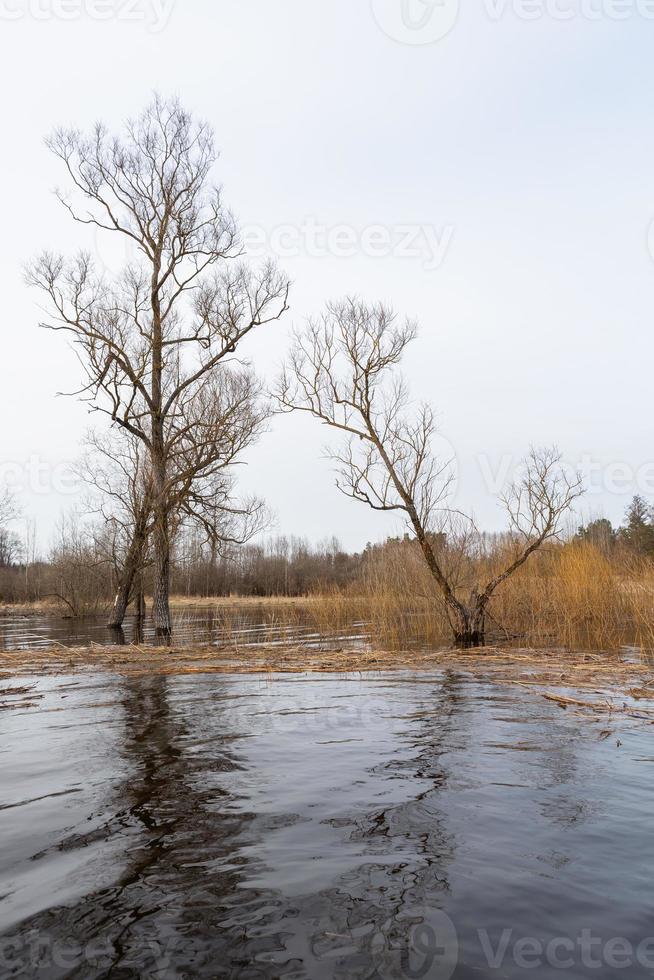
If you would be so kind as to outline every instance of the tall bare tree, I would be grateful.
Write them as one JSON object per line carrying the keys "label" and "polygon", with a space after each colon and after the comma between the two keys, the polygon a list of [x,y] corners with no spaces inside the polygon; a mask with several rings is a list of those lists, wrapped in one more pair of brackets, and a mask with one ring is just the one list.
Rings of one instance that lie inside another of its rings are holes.
{"label": "tall bare tree", "polygon": [[344,494],[376,510],[403,514],[417,541],[447,611],[455,641],[469,646],[483,643],[488,605],[496,589],[526,562],[535,551],[559,533],[563,516],[581,492],[580,480],[566,476],[557,450],[532,451],[526,462],[523,476],[505,495],[514,549],[506,565],[485,583],[475,585],[466,598],[457,593],[456,577],[447,570],[436,546],[450,512],[447,503],[451,477],[450,461],[437,461],[430,449],[435,427],[433,412],[427,404],[410,413],[408,387],[396,370],[406,348],[416,336],[416,325],[410,322],[399,323],[392,310],[381,304],[369,306],[353,298],[327,306],[325,314],[297,333],[276,392],[282,410],[307,412],[325,425],[349,436],[343,445],[329,452],[337,467],[337,486]]}
{"label": "tall bare tree", "polygon": [[137,120],[127,122],[123,136],[111,137],[101,124],[88,137],[76,130],[57,130],[47,144],[65,166],[71,192],[58,194],[74,220],[122,236],[136,247],[137,258],[116,278],[96,272],[90,256],[84,252],[71,261],[49,253],[40,254],[28,271],[28,281],[45,291],[54,318],[41,325],[70,333],[87,377],[82,393],[96,410],[107,414],[114,424],[141,442],[147,453],[151,480],[155,626],[161,633],[169,633],[170,523],[177,501],[169,496],[171,458],[190,437],[189,411],[213,395],[216,368],[234,355],[241,341],[256,328],[280,318],[287,308],[288,280],[269,263],[256,273],[234,260],[240,255],[235,220],[223,204],[220,189],[211,183],[211,172],[216,159],[213,134],[207,124],[197,122],[176,102],[156,98]]}
{"label": "tall bare tree", "polygon": [[[165,492],[169,507],[169,530],[171,542],[180,530],[191,528],[219,554],[222,549],[246,542],[267,524],[267,511],[263,502],[257,498],[239,499],[236,492],[235,468],[241,461],[242,453],[261,433],[269,414],[269,405],[252,370],[221,365],[186,408],[186,427],[180,430],[170,452]],[[128,434],[90,432],[87,451],[80,468],[83,478],[99,492],[94,503],[106,530],[105,539],[111,550],[110,559],[117,573],[117,589],[108,625],[113,628],[122,625],[130,599],[141,581],[153,527],[152,484],[149,457],[139,439]]]}

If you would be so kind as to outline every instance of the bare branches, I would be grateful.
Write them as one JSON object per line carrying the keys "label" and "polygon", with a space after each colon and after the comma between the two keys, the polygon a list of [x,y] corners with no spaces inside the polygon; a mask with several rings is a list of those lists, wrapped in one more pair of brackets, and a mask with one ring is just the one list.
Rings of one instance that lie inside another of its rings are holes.
{"label": "bare branches", "polygon": [[[57,130],[47,141],[48,147],[64,164],[71,186],[70,193],[58,192],[59,198],[76,221],[128,236],[151,262],[158,256],[162,259],[157,289],[172,277],[177,288],[218,258],[234,254],[238,248],[234,219],[222,204],[220,189],[209,183],[210,172],[217,158],[211,129],[203,122],[195,123],[176,100],[167,101],[158,96],[138,118],[127,122],[124,138],[111,137],[103,125],[97,124],[89,137],[76,130]],[[190,268],[180,279],[179,274],[182,264],[187,262]]]}
{"label": "bare branches", "polygon": [[543,542],[559,534],[561,519],[583,492],[581,475],[569,476],[562,464],[561,453],[554,447],[540,449],[532,448],[525,461],[525,472],[519,480],[512,484],[502,498],[508,515],[511,530],[527,543],[537,540]]}
{"label": "bare branches", "polygon": [[336,485],[342,493],[378,511],[402,511],[416,538],[445,606],[456,641],[468,644],[483,642],[486,609],[494,590],[560,529],[561,519],[582,491],[579,479],[568,479],[560,464],[557,450],[533,451],[528,458],[525,476],[508,493],[505,500],[517,549],[511,562],[481,590],[473,583],[468,601],[458,596],[461,585],[461,559],[474,543],[479,548],[480,536],[472,520],[446,506],[452,478],[451,461],[436,459],[430,450],[435,430],[434,414],[427,404],[411,412],[407,386],[396,370],[406,348],[416,335],[415,325],[410,320],[398,325],[394,312],[381,304],[369,306],[353,298],[329,306],[321,319],[310,321],[304,332],[298,332],[275,393],[282,411],[303,411],[348,437],[346,443],[329,452],[337,471]]}
{"label": "bare branches", "polygon": [[99,124],[88,137],[76,130],[58,130],[47,143],[65,167],[70,190],[57,195],[76,221],[128,238],[136,247],[137,260],[115,277],[97,273],[89,256],[82,253],[71,261],[44,252],[27,270],[27,281],[45,292],[51,317],[42,326],[68,333],[84,369],[85,383],[78,393],[131,439],[139,440],[146,454],[152,501],[156,562],[155,615],[165,633],[169,628],[168,587],[171,524],[198,493],[197,482],[208,481],[237,456],[259,429],[258,413],[250,411],[254,386],[238,375],[230,382],[227,363],[247,334],[279,319],[288,308],[288,280],[269,263],[256,273],[233,261],[241,254],[234,218],[223,204],[221,190],[211,182],[211,171],[217,158],[212,131],[204,122],[195,122],[177,101],[156,98],[137,119],[128,121],[122,136],[112,136]]}
{"label": "bare branches", "polygon": [[433,413],[426,404],[411,414],[407,385],[393,373],[409,343],[416,337],[416,326],[409,321],[399,324],[393,310],[381,304],[370,306],[351,298],[330,306],[320,320],[310,322],[303,333],[296,333],[288,361],[277,386],[276,395],[282,410],[307,412],[329,427],[342,431],[351,437],[344,448],[331,450],[329,454],[336,464],[338,488],[345,494],[377,510],[403,511],[414,530],[419,523],[423,534],[427,533],[439,503],[445,499],[451,479],[450,462],[433,459],[429,443],[435,429]]}
{"label": "bare branches", "polygon": [[8,487],[0,487],[0,528],[3,528],[14,520],[18,515],[18,509],[14,495]]}
{"label": "bare branches", "polygon": [[577,474],[571,477],[562,465],[561,453],[554,447],[539,449],[531,449],[525,461],[525,470],[521,478],[511,485],[502,498],[509,518],[509,526],[516,540],[517,554],[502,572],[489,582],[484,592],[489,598],[497,587],[525,563],[532,553],[539,549],[545,542],[558,536],[561,530],[562,519],[570,510],[576,501],[584,492],[581,476]]}
{"label": "bare branches", "polygon": [[234,270],[224,270],[203,285],[195,297],[194,316],[189,332],[164,341],[164,346],[196,343],[200,352],[197,369],[186,376],[181,375],[169,395],[163,411],[167,414],[187,391],[207,376],[229,355],[234,354],[238,345],[252,330],[280,319],[288,309],[289,281],[272,263],[268,263],[257,274],[241,264]]}
{"label": "bare branches", "polygon": [[181,414],[171,422],[169,439],[166,444],[166,453],[169,463],[166,495],[173,510],[187,505],[208,509],[212,498],[222,496],[226,479],[231,484],[231,470],[238,463],[243,452],[264,430],[271,409],[263,398],[261,384],[249,369],[234,370],[223,367],[208,378],[183,404]]}

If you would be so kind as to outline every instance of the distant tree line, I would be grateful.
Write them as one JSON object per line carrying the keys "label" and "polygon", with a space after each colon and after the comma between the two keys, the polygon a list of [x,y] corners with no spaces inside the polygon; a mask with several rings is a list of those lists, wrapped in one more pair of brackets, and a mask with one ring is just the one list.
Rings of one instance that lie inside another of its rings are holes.
{"label": "distant tree line", "polygon": [[636,494],[628,506],[623,524],[615,529],[608,518],[598,518],[579,528],[576,536],[577,540],[589,542],[606,554],[610,554],[617,546],[623,546],[635,554],[654,559],[654,507],[641,496]]}
{"label": "distant tree line", "polygon": [[[408,534],[369,544],[360,552],[350,552],[333,536],[315,544],[296,536],[269,536],[260,541],[238,544],[217,552],[196,529],[188,529],[175,538],[171,575],[172,595],[200,597],[233,596],[262,597],[299,597],[336,590],[355,594],[363,582],[390,557],[415,555],[416,540]],[[10,495],[5,493],[0,514],[0,602],[11,603],[50,599],[57,601],[65,616],[104,612],[111,605],[122,572],[121,555],[116,553],[111,527],[105,521],[91,522],[68,517],[60,521],[47,556],[37,559],[28,535],[21,538],[13,528],[18,511]],[[636,495],[628,506],[623,524],[615,528],[607,518],[597,518],[580,527],[569,542],[590,544],[608,558],[617,553],[628,553],[654,562],[654,507]],[[430,535],[430,545],[442,562],[452,565],[464,555],[469,564],[504,550],[507,534],[486,534],[460,539],[441,532]],[[146,561],[143,573],[143,590],[151,595],[152,569]]]}

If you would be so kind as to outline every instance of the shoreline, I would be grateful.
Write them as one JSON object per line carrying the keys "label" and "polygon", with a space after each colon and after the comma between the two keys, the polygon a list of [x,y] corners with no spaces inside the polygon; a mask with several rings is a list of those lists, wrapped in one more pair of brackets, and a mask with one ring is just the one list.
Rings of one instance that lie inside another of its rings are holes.
{"label": "shoreline", "polygon": [[[613,711],[621,709],[610,698],[627,698],[629,702],[654,701],[654,664],[616,652],[600,653],[494,647],[461,650],[451,647],[422,651],[343,648],[328,650],[298,645],[263,644],[255,646],[189,646],[153,647],[136,645],[67,647],[59,644],[37,649],[0,651],[0,685],[21,677],[46,677],[97,672],[122,675],[257,674],[267,677],[284,674],[339,674],[343,676],[408,671],[419,673],[430,671],[457,671],[478,680],[542,689],[544,697],[553,691],[575,691],[590,696],[594,706]],[[554,696],[564,707],[566,700],[575,704],[575,699]]]}
{"label": "shoreline", "polygon": [[[212,608],[247,607],[310,606],[324,602],[325,596],[316,594],[305,596],[220,596],[204,597],[179,595],[170,597],[170,606],[172,611],[197,608],[208,609]],[[0,619],[14,616],[27,618],[43,616],[49,616],[80,621],[100,616],[107,616],[110,610],[109,606],[99,608],[97,611],[74,617],[66,613],[66,606],[54,600],[43,599],[24,603],[0,603]],[[339,601],[352,602],[362,601],[359,596],[339,597]],[[152,599],[147,595],[146,603],[149,612],[152,607]],[[132,618],[135,614],[130,610],[126,618]]]}

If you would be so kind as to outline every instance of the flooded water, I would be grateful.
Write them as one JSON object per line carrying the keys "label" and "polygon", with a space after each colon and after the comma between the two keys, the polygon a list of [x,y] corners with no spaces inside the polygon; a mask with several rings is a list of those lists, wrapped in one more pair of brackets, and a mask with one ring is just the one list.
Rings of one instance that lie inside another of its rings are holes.
{"label": "flooded water", "polygon": [[373,676],[291,675],[76,676],[3,682],[6,707],[0,714],[0,976],[5,977],[403,978],[646,977],[654,972],[654,735],[651,727],[576,716],[527,689],[476,682],[457,673],[406,673]]}
{"label": "flooded water", "polygon": [[[284,644],[301,642],[306,645],[318,645],[327,648],[347,640],[351,643],[366,642],[369,636],[364,624],[354,622],[341,631],[331,629],[329,635],[317,631],[309,612],[300,605],[293,608],[282,607],[278,610],[266,605],[237,605],[194,607],[189,610],[172,612],[172,640],[176,645],[209,644],[221,645],[237,643],[241,646],[261,644]],[[36,649],[59,644],[67,646],[108,645],[137,642],[143,644],[158,645],[162,640],[156,635],[153,621],[148,617],[142,622],[131,616],[126,618],[123,630],[111,630],[106,627],[106,615],[89,616],[77,619],[46,615],[10,615],[0,618],[0,650]]]}

